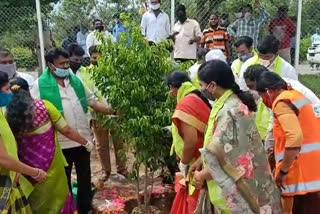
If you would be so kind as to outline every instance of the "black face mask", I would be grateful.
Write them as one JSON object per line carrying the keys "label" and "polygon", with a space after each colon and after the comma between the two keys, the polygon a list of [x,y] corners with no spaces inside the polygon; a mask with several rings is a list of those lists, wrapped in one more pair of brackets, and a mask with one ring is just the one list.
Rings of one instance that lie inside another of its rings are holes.
{"label": "black face mask", "polygon": [[186,19],[187,19],[186,14],[180,14],[178,15],[177,16],[177,20],[181,22],[182,23],[184,23]]}
{"label": "black face mask", "polygon": [[102,26],[96,26],[95,29],[101,32],[104,30],[104,26],[100,25]]}
{"label": "black face mask", "polygon": [[79,70],[79,69],[82,65],[82,63],[73,61],[70,61],[70,67],[73,72],[75,72]]}

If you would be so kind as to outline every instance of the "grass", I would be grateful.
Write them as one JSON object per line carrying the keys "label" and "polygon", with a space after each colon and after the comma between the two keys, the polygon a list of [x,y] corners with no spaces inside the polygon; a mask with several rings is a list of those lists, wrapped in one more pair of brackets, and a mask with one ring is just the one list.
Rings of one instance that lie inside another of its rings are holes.
{"label": "grass", "polygon": [[319,97],[320,97],[320,75],[300,75],[299,77],[299,81],[311,90]]}

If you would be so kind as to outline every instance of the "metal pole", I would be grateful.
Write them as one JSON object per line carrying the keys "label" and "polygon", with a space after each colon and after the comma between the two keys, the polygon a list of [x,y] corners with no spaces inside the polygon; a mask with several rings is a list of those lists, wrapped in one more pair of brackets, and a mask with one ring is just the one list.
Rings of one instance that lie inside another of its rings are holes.
{"label": "metal pole", "polygon": [[40,0],[35,0],[36,2],[36,9],[38,25],[39,40],[40,46],[41,63],[41,68],[40,72],[42,72],[46,65],[45,64],[44,51],[44,47],[43,30],[42,21],[41,17],[41,13]]}
{"label": "metal pole", "polygon": [[175,23],[175,0],[171,0],[171,29],[172,29]]}
{"label": "metal pole", "polygon": [[301,28],[302,12],[302,0],[298,0],[298,6],[297,23],[297,27],[296,42],[295,59],[295,67],[296,71],[298,69],[299,61],[300,48],[301,34]]}

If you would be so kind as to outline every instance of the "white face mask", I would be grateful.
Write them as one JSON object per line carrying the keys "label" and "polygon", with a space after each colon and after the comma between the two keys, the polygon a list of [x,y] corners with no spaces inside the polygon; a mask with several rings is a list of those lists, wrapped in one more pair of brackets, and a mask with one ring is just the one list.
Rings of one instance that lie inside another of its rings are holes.
{"label": "white face mask", "polygon": [[235,17],[238,19],[242,17],[243,13],[242,15],[242,12],[238,12],[240,13],[235,13]]}
{"label": "white face mask", "polygon": [[150,8],[153,10],[158,10],[160,7],[160,3],[156,4],[150,4]]}
{"label": "white face mask", "polygon": [[259,58],[259,60],[260,64],[266,67],[267,68],[271,65],[271,61],[269,60],[267,60]]}
{"label": "white face mask", "polygon": [[15,62],[12,64],[0,64],[0,71],[2,71],[8,74],[8,77],[9,79],[13,79],[15,77],[16,73],[16,64]]}
{"label": "white face mask", "polygon": [[250,12],[246,12],[244,16],[244,17],[246,20],[250,20],[252,18],[252,14]]}

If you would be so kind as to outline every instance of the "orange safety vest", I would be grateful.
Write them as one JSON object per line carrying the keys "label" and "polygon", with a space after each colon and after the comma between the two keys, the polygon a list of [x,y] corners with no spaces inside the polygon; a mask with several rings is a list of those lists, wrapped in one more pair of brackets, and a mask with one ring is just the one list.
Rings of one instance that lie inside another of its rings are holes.
{"label": "orange safety vest", "polygon": [[[296,159],[291,166],[283,182],[285,188],[282,192],[282,196],[290,196],[307,194],[307,193],[320,191],[320,172],[318,165],[320,161],[320,105],[312,105],[310,101],[305,96],[299,92],[294,90],[286,90],[279,95],[273,103],[272,110],[273,110],[278,102],[282,100],[289,100],[299,111],[298,119],[303,133],[303,141],[301,145],[300,152]],[[286,140],[284,131],[283,131],[279,122],[275,116],[273,128],[275,143],[274,147],[276,163],[276,176],[280,171],[284,156]]]}

